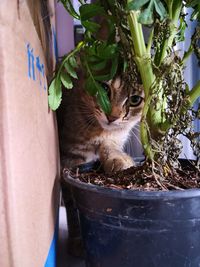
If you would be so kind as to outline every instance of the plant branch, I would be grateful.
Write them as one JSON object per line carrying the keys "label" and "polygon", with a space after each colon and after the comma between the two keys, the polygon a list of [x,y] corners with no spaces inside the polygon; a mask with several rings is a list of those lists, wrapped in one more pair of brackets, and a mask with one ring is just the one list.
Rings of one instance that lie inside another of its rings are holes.
{"label": "plant branch", "polygon": [[[192,107],[194,103],[198,98],[199,96],[200,98],[200,81],[198,81],[196,85],[189,91],[186,97],[188,97],[188,107]],[[159,128],[160,128],[161,132],[165,133],[165,132],[169,130],[172,125],[167,119],[165,122],[161,124]],[[181,111],[182,113],[185,108],[184,106]],[[177,119],[173,122],[176,123],[178,118],[178,116]]]}
{"label": "plant branch", "polygon": [[154,153],[151,145],[149,133],[147,122],[147,116],[149,109],[151,100],[151,96],[149,96],[147,100],[146,100],[143,108],[143,112],[141,120],[140,128],[140,132],[141,142],[142,143],[145,154],[150,160],[153,160],[154,156]]}
{"label": "plant branch", "polygon": [[[167,55],[168,49],[171,48],[172,48],[175,36],[177,32],[178,22],[180,17],[180,13],[182,9],[182,1],[177,1],[176,5],[176,9],[175,9],[174,13],[170,14],[170,19],[171,19],[169,23],[169,37],[166,36],[164,42],[163,42],[161,50],[159,54],[160,54],[157,64],[157,66],[160,66],[163,61]],[[171,5],[170,3],[170,8],[172,8]]]}
{"label": "plant branch", "polygon": [[150,91],[155,80],[155,76],[154,76],[152,67],[150,49],[150,43],[152,42],[153,32],[151,33],[148,46],[146,47],[145,43],[142,29],[142,25],[138,21],[138,11],[130,11],[128,17],[128,21],[132,39],[133,47],[133,56],[141,76],[145,94],[145,107],[143,110],[141,125],[141,140],[145,153],[149,159],[153,159],[153,155],[152,148],[150,142],[150,138],[147,125],[146,124],[146,119],[149,108],[148,102],[150,105],[151,95]]}
{"label": "plant branch", "polygon": [[134,50],[135,54],[139,57],[142,57],[146,52],[146,48],[144,39],[143,35],[142,26],[139,22],[138,24],[138,18],[137,13],[139,13],[135,11],[131,11],[128,17],[129,27],[130,25],[130,30],[134,46]]}
{"label": "plant branch", "polygon": [[143,85],[144,86],[145,96],[148,96],[151,86],[153,83],[155,79],[155,77],[153,73],[151,62],[151,58],[150,53],[147,52],[142,29],[142,25],[138,22],[138,12],[136,11],[130,11],[129,15],[128,16],[128,21],[132,39],[133,44],[134,58],[140,73]]}
{"label": "plant branch", "polygon": [[193,47],[192,43],[187,51],[185,51],[185,52],[182,59],[182,63],[185,65],[186,62],[188,58],[189,58],[193,51]]}
{"label": "plant branch", "polygon": [[200,81],[198,81],[196,85],[190,90],[188,94],[189,98],[190,105],[192,106],[197,99],[199,96],[200,98]]}
{"label": "plant branch", "polygon": [[77,46],[76,46],[74,50],[73,50],[68,54],[67,55],[62,61],[61,65],[60,66],[56,75],[58,78],[60,74],[64,65],[68,60],[71,56],[75,55],[76,53],[80,51],[80,49],[86,44],[82,41],[80,42],[79,42]]}
{"label": "plant branch", "polygon": [[153,28],[150,33],[147,46],[147,54],[150,54],[151,53],[151,49],[153,41],[154,32],[154,28]]}

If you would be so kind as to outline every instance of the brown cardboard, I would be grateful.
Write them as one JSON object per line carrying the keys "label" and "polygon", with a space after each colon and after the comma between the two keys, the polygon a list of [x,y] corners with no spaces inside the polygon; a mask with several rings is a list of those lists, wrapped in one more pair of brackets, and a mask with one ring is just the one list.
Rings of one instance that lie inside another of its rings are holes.
{"label": "brown cardboard", "polygon": [[53,238],[58,209],[58,187],[57,182],[59,170],[58,157],[58,149],[55,119],[53,113],[48,109],[46,68],[45,59],[41,43],[36,30],[26,1],[20,1],[4,0],[0,2],[0,267],[29,267],[44,266],[50,247]]}
{"label": "brown cardboard", "polygon": [[27,0],[27,4],[36,30],[38,34],[38,36],[41,42],[45,56],[48,70],[48,75],[52,75],[56,61],[55,63],[55,49],[54,45],[55,17],[55,4],[54,0],[45,1],[37,0]]}

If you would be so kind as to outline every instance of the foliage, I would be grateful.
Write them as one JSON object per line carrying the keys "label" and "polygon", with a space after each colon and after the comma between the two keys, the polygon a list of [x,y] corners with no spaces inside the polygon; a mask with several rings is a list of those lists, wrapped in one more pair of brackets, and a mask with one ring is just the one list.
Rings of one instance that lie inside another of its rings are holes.
{"label": "foliage", "polygon": [[[185,8],[192,8],[191,19],[198,25],[200,18],[200,0],[190,0],[186,1],[178,0],[99,0],[89,5],[86,0],[80,0],[81,6],[78,13],[74,10],[71,0],[60,0],[71,16],[80,20],[85,29],[84,40],[70,53],[63,58],[60,66],[49,88],[49,104],[53,110],[57,109],[61,101],[61,84],[68,89],[73,88],[73,79],[77,78],[76,73],[78,65],[85,71],[86,78],[85,87],[88,93],[94,96],[105,113],[109,113],[111,108],[108,96],[101,83],[110,80],[120,71],[129,86],[133,86],[140,81],[143,85],[145,96],[145,102],[141,122],[141,139],[146,157],[153,163],[159,163],[164,166],[171,166],[180,153],[181,149],[180,141],[176,137],[181,133],[189,138],[194,149],[199,158],[199,133],[195,133],[192,129],[192,121],[199,116],[199,110],[194,111],[192,107],[195,101],[200,95],[200,80],[193,88],[189,88],[184,80],[183,75],[186,61],[193,51],[200,60],[200,27],[197,27],[191,39],[191,43],[188,50],[181,55],[176,54],[175,47],[177,43],[184,40],[185,32],[187,26]],[[150,33],[146,42],[143,33],[144,27],[148,28]],[[106,34],[102,35],[100,21],[106,24]]]}

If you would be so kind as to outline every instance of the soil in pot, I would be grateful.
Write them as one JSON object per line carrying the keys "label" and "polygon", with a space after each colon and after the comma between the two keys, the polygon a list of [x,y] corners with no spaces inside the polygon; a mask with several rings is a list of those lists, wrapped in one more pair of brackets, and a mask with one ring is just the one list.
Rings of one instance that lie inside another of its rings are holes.
{"label": "soil in pot", "polygon": [[83,171],[79,171],[79,168],[74,169],[76,170],[71,171],[65,168],[63,171],[64,174],[69,173],[74,178],[86,183],[91,184],[97,185],[109,188],[125,189],[140,190],[149,191],[172,190],[176,189],[181,190],[195,188],[200,188],[200,171],[195,165],[195,161],[184,160],[180,160],[180,165],[178,168],[170,169],[168,167],[164,168],[163,178],[157,175],[151,168],[150,164],[146,163],[142,165],[118,172],[109,174],[105,174],[102,170],[100,164],[96,164],[94,170],[90,170],[87,168]]}

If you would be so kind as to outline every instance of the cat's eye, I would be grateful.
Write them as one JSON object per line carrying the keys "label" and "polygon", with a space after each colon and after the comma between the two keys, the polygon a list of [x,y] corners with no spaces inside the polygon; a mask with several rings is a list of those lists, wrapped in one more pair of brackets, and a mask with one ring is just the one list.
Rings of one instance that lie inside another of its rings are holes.
{"label": "cat's eye", "polygon": [[143,98],[141,96],[137,95],[132,95],[129,100],[130,106],[135,107],[139,106],[142,102],[143,100]]}
{"label": "cat's eye", "polygon": [[101,85],[105,91],[106,91],[109,98],[110,98],[111,93],[109,85],[104,82],[102,82]]}

